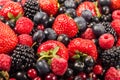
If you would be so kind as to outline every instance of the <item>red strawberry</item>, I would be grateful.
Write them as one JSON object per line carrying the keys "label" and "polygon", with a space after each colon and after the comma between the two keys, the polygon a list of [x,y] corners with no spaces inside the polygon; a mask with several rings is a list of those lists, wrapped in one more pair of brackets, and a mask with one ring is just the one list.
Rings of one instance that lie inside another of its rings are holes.
{"label": "red strawberry", "polygon": [[18,34],[30,34],[31,30],[32,31],[34,24],[30,19],[25,17],[22,17],[18,19],[16,23],[15,30]]}
{"label": "red strawberry", "polygon": [[95,36],[92,30],[92,28],[87,28],[85,32],[80,36],[85,39],[91,39],[89,40],[95,39]]}
{"label": "red strawberry", "polygon": [[27,46],[32,46],[33,43],[32,36],[31,36],[27,34],[22,34],[18,36],[18,43],[20,44],[29,45]]}
{"label": "red strawberry", "polygon": [[68,60],[68,56],[69,57],[67,48],[64,46],[65,45],[61,43],[61,42],[53,40],[49,40],[43,43],[39,46],[37,51],[38,53],[39,54],[44,51],[46,52],[57,47],[59,47],[59,49],[57,53],[56,54],[61,57],[67,60]]}
{"label": "red strawberry", "polygon": [[58,4],[57,0],[39,0],[40,8],[48,14],[51,15],[55,15],[57,13],[58,9]]}
{"label": "red strawberry", "polygon": [[114,67],[110,67],[107,71],[105,75],[105,80],[120,80],[120,70],[116,70]]}
{"label": "red strawberry", "polygon": [[[16,17],[21,14],[23,14],[23,10],[22,6],[18,3],[16,2],[10,1],[6,3],[0,11],[0,15],[1,15],[7,19],[11,18],[12,17]],[[11,16],[9,16],[9,13],[11,13]]]}
{"label": "red strawberry", "polygon": [[61,76],[66,72],[68,65],[67,60],[66,60],[63,58],[53,58],[51,64],[51,68],[54,73],[55,74]]}
{"label": "red strawberry", "polygon": [[80,38],[76,38],[72,40],[71,41],[68,46],[68,50],[70,54],[71,58],[72,57],[77,53],[75,52],[79,52],[77,51],[90,55],[88,56],[92,56],[96,61],[98,55],[97,52],[97,50],[95,44],[94,45],[93,41],[85,39]]}
{"label": "red strawberry", "polygon": [[120,10],[115,10],[112,14],[112,18],[115,19],[120,19]]}
{"label": "red strawberry", "polygon": [[13,30],[7,25],[3,24],[5,23],[0,22],[0,53],[8,53],[12,51],[15,47],[17,45],[18,41],[17,37]]}
{"label": "red strawberry", "polygon": [[2,6],[6,4],[8,2],[12,0],[0,0],[0,6]]}
{"label": "red strawberry", "polygon": [[11,66],[11,61],[12,61],[11,57],[5,54],[0,54],[0,70],[9,71]]}
{"label": "red strawberry", "polygon": [[111,24],[111,25],[116,32],[119,37],[120,35],[120,20],[118,19],[116,19],[112,21]]}
{"label": "red strawberry", "polygon": [[69,37],[73,37],[77,34],[78,30],[78,28],[74,20],[70,17],[65,14],[61,14],[57,16],[54,22],[52,27],[56,32],[58,35],[63,34],[69,35],[67,36]]}
{"label": "red strawberry", "polygon": [[111,7],[113,10],[120,9],[120,0],[110,0],[111,2]]}
{"label": "red strawberry", "polygon": [[93,16],[96,16],[96,7],[94,3],[92,2],[86,1],[82,3],[81,3],[76,10],[77,15],[80,16],[83,10],[90,10],[92,12]]}

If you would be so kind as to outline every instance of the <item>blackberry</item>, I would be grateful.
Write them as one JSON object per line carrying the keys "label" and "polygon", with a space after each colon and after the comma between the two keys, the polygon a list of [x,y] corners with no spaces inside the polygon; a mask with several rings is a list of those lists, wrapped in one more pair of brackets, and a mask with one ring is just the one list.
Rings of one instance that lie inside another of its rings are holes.
{"label": "blackberry", "polygon": [[39,11],[39,5],[37,1],[35,0],[27,0],[29,1],[25,2],[24,9],[24,15],[29,18],[32,19],[33,19],[34,15]]}
{"label": "blackberry", "polygon": [[18,46],[17,44],[15,51],[14,49],[12,56],[11,54],[12,62],[11,69],[14,73],[14,71],[25,70],[29,69],[29,68],[34,66],[36,61],[34,51],[33,49],[25,45],[23,45],[19,44]]}
{"label": "blackberry", "polygon": [[110,23],[111,22],[104,22],[101,24],[103,24],[105,28],[105,32],[108,33],[112,34],[114,36],[115,40],[116,43],[117,39],[117,35],[115,31],[112,27]]}
{"label": "blackberry", "polygon": [[120,65],[120,47],[116,47],[114,46],[113,48],[106,50],[102,53],[100,54],[100,58],[102,62],[103,67],[108,68],[112,66],[117,67],[115,66]]}

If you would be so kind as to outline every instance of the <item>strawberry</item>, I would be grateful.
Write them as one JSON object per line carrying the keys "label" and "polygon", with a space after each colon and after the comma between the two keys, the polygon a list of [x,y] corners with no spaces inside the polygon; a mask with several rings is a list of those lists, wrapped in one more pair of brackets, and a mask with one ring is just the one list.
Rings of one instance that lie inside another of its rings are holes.
{"label": "strawberry", "polygon": [[9,19],[14,17],[14,18],[18,17],[23,14],[23,10],[22,6],[18,3],[16,2],[10,1],[6,3],[0,11],[0,16],[1,14],[4,18]]}
{"label": "strawberry", "polygon": [[57,13],[58,9],[58,4],[57,0],[39,0],[40,8],[48,14],[51,15],[55,15]]}
{"label": "strawberry", "polygon": [[66,72],[68,65],[67,60],[66,60],[63,58],[52,58],[51,67],[51,68],[54,73],[55,74],[61,76]]}
{"label": "strawberry", "polygon": [[120,9],[120,5],[118,4],[120,4],[120,0],[111,0],[111,7],[113,10]]}
{"label": "strawberry", "polygon": [[112,28],[114,29],[118,36],[120,36],[120,20],[118,19],[116,19],[112,21],[111,24]]}
{"label": "strawberry", "polygon": [[31,30],[32,31],[34,24],[30,19],[25,17],[22,17],[18,19],[16,23],[15,29],[16,33],[21,34],[30,34]]}
{"label": "strawberry", "polygon": [[114,12],[113,10],[112,17],[114,19],[120,19],[120,10],[115,10]]}
{"label": "strawberry", "polygon": [[77,34],[78,30],[78,28],[74,20],[70,17],[65,14],[61,14],[57,16],[54,22],[52,27],[56,32],[58,35],[63,34],[69,35],[67,36],[69,37],[73,37]]}
{"label": "strawberry", "polygon": [[107,71],[105,75],[105,80],[120,80],[120,70],[116,70],[114,67],[110,67]]}
{"label": "strawberry", "polygon": [[68,46],[68,50],[70,54],[70,57],[72,57],[78,52],[82,53],[81,52],[84,54],[88,54],[87,55],[91,56],[96,60],[98,55],[97,52],[97,50],[95,44],[94,45],[93,41],[85,39],[80,38],[76,38],[72,40],[71,41]]}
{"label": "strawberry", "polygon": [[87,39],[91,39],[89,40],[95,39],[95,36],[91,28],[87,28],[85,32],[81,35],[81,38]]}
{"label": "strawberry", "polygon": [[80,16],[81,16],[82,11],[85,10],[90,10],[91,11],[93,16],[96,16],[97,12],[96,14],[96,8],[95,4],[89,1],[84,1],[86,2],[81,3],[76,10],[77,15]]}
{"label": "strawberry", "polygon": [[12,61],[11,57],[5,54],[0,54],[0,70],[9,71],[11,66],[11,61]]}
{"label": "strawberry", "polygon": [[[52,50],[53,50],[57,47],[59,47],[59,49],[56,54],[60,57],[66,59],[64,60],[68,60],[68,56],[69,57],[67,48],[64,46],[65,45],[61,43],[61,42],[53,40],[49,40],[43,43],[39,46],[37,51],[39,55],[40,54],[43,52],[46,52]],[[53,55],[53,57],[54,57],[54,56]]]}
{"label": "strawberry", "polygon": [[18,36],[18,42],[19,44],[23,44],[28,46],[32,46],[33,43],[32,36],[31,36],[27,34],[22,34]]}
{"label": "strawberry", "polygon": [[0,21],[0,53],[9,53],[14,49],[18,42],[18,40],[16,35],[12,29],[7,25],[3,23]]}
{"label": "strawberry", "polygon": [[10,0],[0,0],[0,6],[1,6],[5,5],[8,1],[12,1]]}

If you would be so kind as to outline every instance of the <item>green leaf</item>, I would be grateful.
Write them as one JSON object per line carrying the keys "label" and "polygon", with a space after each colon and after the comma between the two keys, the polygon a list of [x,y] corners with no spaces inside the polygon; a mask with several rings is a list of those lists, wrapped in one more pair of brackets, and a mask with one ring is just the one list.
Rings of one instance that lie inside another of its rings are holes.
{"label": "green leaf", "polygon": [[51,54],[55,55],[56,55],[56,54],[59,50],[60,47],[56,46],[58,47],[56,47],[53,49],[53,53]]}
{"label": "green leaf", "polygon": [[18,19],[23,16],[22,12],[20,12],[15,19],[17,20]]}
{"label": "green leaf", "polygon": [[11,19],[14,19],[15,18],[13,14],[9,12],[8,12],[7,16]]}
{"label": "green leaf", "polygon": [[0,71],[0,80],[5,80],[3,79],[8,80],[9,80],[9,75],[7,71]]}
{"label": "green leaf", "polygon": [[95,6],[96,14],[97,12],[97,17],[100,17],[101,15],[101,14],[98,7],[98,2],[96,2],[98,1],[94,2]]}
{"label": "green leaf", "polygon": [[52,60],[50,58],[48,61],[49,66],[51,64]]}
{"label": "green leaf", "polygon": [[75,55],[71,58],[76,59],[80,59],[80,55],[78,54]]}

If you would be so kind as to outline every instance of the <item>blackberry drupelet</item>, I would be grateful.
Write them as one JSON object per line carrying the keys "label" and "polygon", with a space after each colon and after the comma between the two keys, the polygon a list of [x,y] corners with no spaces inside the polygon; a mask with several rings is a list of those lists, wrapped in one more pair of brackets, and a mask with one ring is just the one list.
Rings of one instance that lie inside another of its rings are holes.
{"label": "blackberry drupelet", "polygon": [[32,19],[33,19],[34,15],[39,11],[39,5],[37,1],[38,0],[29,0],[25,3],[24,8],[24,15],[29,18]]}
{"label": "blackberry drupelet", "polygon": [[36,62],[34,51],[33,49],[25,45],[18,44],[20,45],[17,45],[15,50],[14,50],[12,55],[11,56],[12,60],[12,64],[11,68],[12,72],[22,70],[26,70],[30,68],[30,67],[34,67],[34,66]]}
{"label": "blackberry drupelet", "polygon": [[108,68],[111,66],[117,67],[115,66],[120,65],[120,47],[118,47],[114,46],[113,48],[106,50],[102,53],[101,52],[100,56],[102,63],[103,67]]}
{"label": "blackberry drupelet", "polygon": [[112,34],[113,35],[115,39],[115,44],[117,40],[117,35],[115,31],[111,26],[110,22],[104,22],[101,24],[103,24],[105,28],[105,32],[108,33]]}

